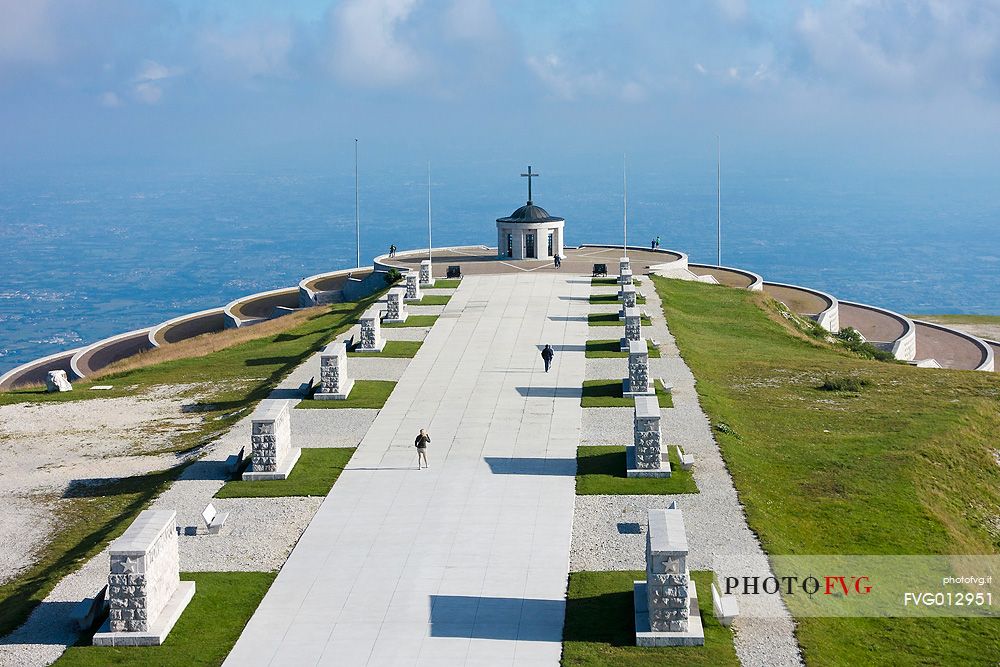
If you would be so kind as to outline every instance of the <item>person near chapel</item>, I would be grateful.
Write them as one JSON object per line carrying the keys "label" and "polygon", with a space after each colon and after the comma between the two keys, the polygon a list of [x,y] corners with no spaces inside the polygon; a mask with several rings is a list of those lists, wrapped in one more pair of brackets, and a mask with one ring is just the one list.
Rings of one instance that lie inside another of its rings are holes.
{"label": "person near chapel", "polygon": [[554,355],[554,351],[549,344],[546,344],[544,348],[541,352],[541,355],[543,360],[546,374],[549,371]]}
{"label": "person near chapel", "polygon": [[557,269],[561,267],[561,258],[559,254],[555,254],[554,257],[554,265]]}
{"label": "person near chapel", "polygon": [[421,462],[425,468],[429,468],[426,451],[427,451],[427,446],[431,440],[430,436],[426,433],[425,429],[420,429],[420,431],[416,438],[414,443],[417,451],[418,459],[418,469],[421,469]]}

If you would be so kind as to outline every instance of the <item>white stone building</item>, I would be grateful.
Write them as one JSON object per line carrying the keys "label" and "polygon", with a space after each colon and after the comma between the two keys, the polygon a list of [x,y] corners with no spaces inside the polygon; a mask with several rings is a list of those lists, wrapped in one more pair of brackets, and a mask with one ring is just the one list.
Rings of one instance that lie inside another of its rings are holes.
{"label": "white stone building", "polygon": [[564,218],[552,216],[544,209],[534,204],[531,197],[531,179],[539,175],[532,172],[530,165],[527,173],[521,175],[528,178],[528,201],[509,216],[496,219],[498,239],[498,256],[502,259],[550,259],[564,254]]}

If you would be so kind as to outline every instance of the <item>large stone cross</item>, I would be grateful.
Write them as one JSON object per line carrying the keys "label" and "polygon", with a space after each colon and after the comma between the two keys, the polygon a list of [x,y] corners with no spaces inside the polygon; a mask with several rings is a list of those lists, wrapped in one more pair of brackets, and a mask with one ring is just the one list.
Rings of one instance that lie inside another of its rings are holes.
{"label": "large stone cross", "polygon": [[531,179],[540,175],[532,172],[532,168],[529,164],[527,172],[520,175],[528,179],[528,204],[532,203]]}

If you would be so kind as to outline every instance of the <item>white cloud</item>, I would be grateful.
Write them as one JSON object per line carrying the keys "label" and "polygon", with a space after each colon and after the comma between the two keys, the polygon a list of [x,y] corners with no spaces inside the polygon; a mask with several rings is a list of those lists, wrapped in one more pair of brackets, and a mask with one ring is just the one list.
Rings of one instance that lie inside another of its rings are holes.
{"label": "white cloud", "polygon": [[99,96],[100,104],[107,108],[115,108],[121,106],[122,101],[118,94],[112,91],[106,91]]}
{"label": "white cloud", "polygon": [[164,89],[163,81],[177,76],[183,71],[179,68],[169,67],[152,60],[145,60],[141,65],[139,71],[133,79],[133,94],[138,101],[145,104],[152,105],[159,103],[163,97]]}
{"label": "white cloud", "polygon": [[421,59],[411,45],[399,34],[401,26],[405,25],[416,5],[416,0],[346,0],[332,12],[331,17],[334,39],[331,67],[341,78],[354,83],[375,86],[390,85],[410,81],[421,69]]}
{"label": "white cloud", "polygon": [[232,30],[209,29],[202,33],[199,42],[204,61],[208,68],[224,76],[240,78],[249,78],[273,76],[287,77],[293,74],[288,60],[295,42],[294,27],[289,22],[270,21],[261,23],[244,25]]}
{"label": "white cloud", "polygon": [[871,0],[851,0],[803,9],[796,23],[795,33],[808,57],[805,66],[832,83],[862,89],[868,92],[911,93],[930,95],[957,88],[972,90],[989,86],[996,88],[1000,58],[1000,3],[974,0],[912,0],[906,3],[888,3]]}
{"label": "white cloud", "polygon": [[551,53],[542,57],[528,56],[525,61],[530,69],[546,84],[554,96],[569,101],[573,101],[582,98],[602,98],[630,103],[644,102],[648,98],[646,87],[633,78],[624,79],[612,76],[603,70],[587,71],[578,71],[569,65],[557,54]]}

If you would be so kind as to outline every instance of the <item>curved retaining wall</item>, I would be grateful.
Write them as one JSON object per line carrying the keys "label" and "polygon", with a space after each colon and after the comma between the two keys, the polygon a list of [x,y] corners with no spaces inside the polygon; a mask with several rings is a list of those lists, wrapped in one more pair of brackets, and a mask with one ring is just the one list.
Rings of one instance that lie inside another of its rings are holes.
{"label": "curved retaining wall", "polygon": [[155,346],[150,342],[149,335],[152,329],[146,328],[106,338],[78,351],[72,358],[70,363],[73,373],[79,378],[84,378],[100,370],[117,361],[151,349]]}
{"label": "curved retaining wall", "polygon": [[851,327],[858,331],[868,342],[882,349],[892,352],[896,359],[907,361],[914,360],[916,353],[916,326],[911,319],[889,310],[856,302],[839,301],[840,327]]}
{"label": "curved retaining wall", "polygon": [[764,284],[763,277],[753,272],[736,268],[723,266],[688,263],[688,269],[696,275],[703,276],[709,275],[715,278],[719,284],[731,287],[753,291],[762,291]]}
{"label": "curved retaining wall", "polygon": [[764,282],[763,289],[769,296],[785,304],[789,309],[798,314],[810,317],[827,330],[836,333],[840,330],[839,317],[839,306],[836,298],[824,292],[791,284]]}
{"label": "curved retaining wall", "polygon": [[[654,253],[663,255],[663,263],[651,264],[648,268],[650,273],[658,272],[684,271],[688,270],[688,255],[680,251],[668,250],[660,248],[655,249],[651,249],[644,246],[624,246],[605,244],[582,244],[577,248],[599,248],[616,249],[620,248],[648,253]],[[639,275],[637,271],[633,270],[633,274]]]}
{"label": "curved retaining wall", "polygon": [[191,314],[183,315],[164,322],[150,330],[148,338],[151,345],[155,347],[188,339],[199,335],[221,331],[225,328],[225,321],[224,308],[216,308]]}
{"label": "curved retaining wall", "polygon": [[353,291],[354,283],[360,283],[372,275],[373,271],[372,267],[358,267],[347,269],[309,276],[298,283],[298,304],[300,308],[337,303],[349,300],[346,295]]}
{"label": "curved retaining wall", "polygon": [[79,379],[74,376],[71,364],[71,360],[75,354],[85,348],[75,348],[75,349],[56,353],[21,365],[0,376],[0,391],[8,391],[20,386],[44,384],[48,372],[55,370],[64,370],[71,380]]}
{"label": "curved retaining wall", "polygon": [[961,331],[939,324],[914,319],[916,327],[916,360],[935,359],[942,368],[990,371],[994,371],[994,350],[990,345],[976,337]]}
{"label": "curved retaining wall", "polygon": [[224,307],[225,328],[235,328],[273,318],[277,308],[297,309],[299,305],[299,287],[290,287],[267,291],[239,298],[231,302]]}

